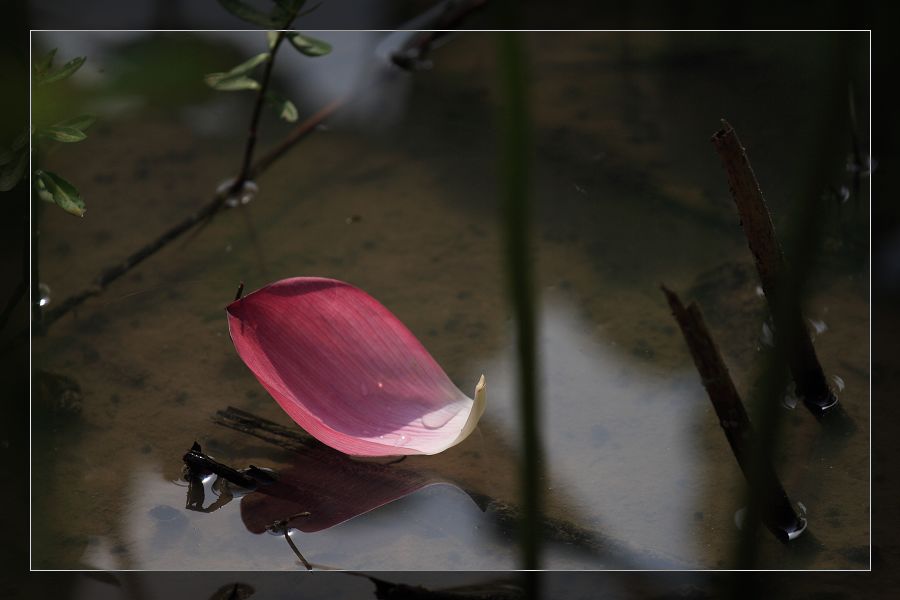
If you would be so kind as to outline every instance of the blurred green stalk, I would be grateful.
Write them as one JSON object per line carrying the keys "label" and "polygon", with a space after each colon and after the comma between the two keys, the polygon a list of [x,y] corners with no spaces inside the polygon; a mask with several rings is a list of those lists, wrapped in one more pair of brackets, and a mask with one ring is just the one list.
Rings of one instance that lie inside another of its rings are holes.
{"label": "blurred green stalk", "polygon": [[[819,126],[817,138],[808,140],[805,145],[814,156],[804,192],[795,202],[785,240],[785,255],[790,263],[790,270],[784,274],[779,286],[780,292],[772,316],[776,331],[774,348],[766,356],[760,377],[754,389],[752,404],[756,410],[755,426],[758,433],[749,481],[760,481],[760,473],[768,461],[774,463],[774,453],[780,442],[783,412],[780,401],[788,385],[787,359],[797,348],[796,336],[778,334],[789,331],[790,303],[798,303],[804,296],[822,245],[826,213],[822,196],[831,176],[842,171],[847,130],[843,90],[850,78],[850,65],[858,49],[851,38],[852,33],[837,33],[832,51],[824,58],[831,66],[832,78],[820,104],[808,109],[818,112]],[[741,569],[757,569],[759,550],[758,528],[761,499],[755,486],[751,484],[748,490],[748,507],[743,534],[737,552],[737,567]],[[753,591],[741,583],[735,581],[734,597],[752,597]]]}
{"label": "blurred green stalk", "polygon": [[521,470],[522,517],[521,528],[521,569],[540,569],[541,475],[541,449],[537,421],[538,410],[535,329],[535,306],[529,246],[531,226],[531,205],[529,197],[529,167],[531,151],[528,110],[527,77],[520,33],[512,32],[497,33],[499,56],[500,99],[500,182],[502,193],[502,209],[507,273],[516,329],[518,378],[522,443]]}

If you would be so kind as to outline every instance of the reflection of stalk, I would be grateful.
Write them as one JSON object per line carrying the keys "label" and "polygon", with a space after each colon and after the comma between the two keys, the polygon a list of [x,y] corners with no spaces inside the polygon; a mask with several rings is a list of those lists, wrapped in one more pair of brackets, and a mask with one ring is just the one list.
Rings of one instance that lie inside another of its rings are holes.
{"label": "reflection of stalk", "polygon": [[500,75],[503,100],[500,131],[501,139],[501,174],[506,245],[506,262],[516,327],[522,440],[521,477],[523,516],[521,523],[522,569],[538,569],[540,561],[541,485],[541,452],[537,426],[537,410],[535,328],[535,313],[529,245],[530,223],[530,208],[528,184],[529,135],[525,65],[519,34],[512,32],[498,33]]}
{"label": "reflection of stalk", "polygon": [[271,76],[277,52],[285,37],[285,31],[279,31],[266,60],[263,74],[258,91],[250,123],[249,131],[242,162],[241,169],[230,190],[232,194],[240,192],[248,178],[250,170],[258,132],[258,126]]}

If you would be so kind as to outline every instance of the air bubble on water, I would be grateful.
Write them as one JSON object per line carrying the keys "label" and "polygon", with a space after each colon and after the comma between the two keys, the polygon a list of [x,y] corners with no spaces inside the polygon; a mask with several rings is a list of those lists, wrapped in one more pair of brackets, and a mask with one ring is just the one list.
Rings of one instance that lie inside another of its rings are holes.
{"label": "air bubble on water", "polygon": [[820,335],[829,329],[828,328],[827,324],[822,320],[808,319],[810,324],[812,327],[816,335]]}
{"label": "air bubble on water", "polygon": [[234,192],[230,191],[235,179],[231,178],[221,183],[217,188],[216,193],[220,195],[226,195],[225,204],[227,207],[234,208],[240,205],[245,205],[250,203],[254,198],[258,192],[258,187],[254,182],[249,180],[245,181],[240,190]]}
{"label": "air bubble on water", "polygon": [[838,375],[834,375],[833,374],[832,379],[838,391],[843,391],[845,387],[845,383],[843,379],[839,376]]}
{"label": "air bubble on water", "polygon": [[798,403],[798,397],[795,390],[793,384],[788,387],[782,399],[782,405],[786,408],[791,410],[795,409]]}
{"label": "air bubble on water", "polygon": [[878,164],[877,160],[869,156],[863,158],[861,164],[856,162],[855,156],[851,155],[847,159],[846,168],[847,172],[854,173],[859,172],[861,176],[868,177],[877,168]]}
{"label": "air bubble on water", "polygon": [[760,339],[761,343],[766,346],[770,347],[774,347],[774,338],[772,329],[768,322],[763,322],[762,329]]}
{"label": "air bubble on water", "polygon": [[846,186],[841,186],[838,191],[838,196],[841,202],[842,203],[846,203],[850,198],[850,189]]}
{"label": "air bubble on water", "polygon": [[51,300],[51,292],[50,288],[47,284],[43,283],[39,283],[38,290],[39,295],[38,302],[39,306],[43,307],[49,304]]}

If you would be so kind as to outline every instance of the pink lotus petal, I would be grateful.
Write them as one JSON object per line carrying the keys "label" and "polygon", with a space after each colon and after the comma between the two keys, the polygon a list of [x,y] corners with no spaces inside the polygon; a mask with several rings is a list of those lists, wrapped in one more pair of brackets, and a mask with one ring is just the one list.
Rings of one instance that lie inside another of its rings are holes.
{"label": "pink lotus petal", "polygon": [[329,279],[300,277],[277,281],[227,306],[230,334],[239,355],[271,395],[296,423],[322,442],[348,455],[377,456],[438,453],[461,442],[473,431],[485,408],[485,388],[483,375],[477,386],[474,401],[460,391],[413,334],[388,310],[368,294],[344,282]]}

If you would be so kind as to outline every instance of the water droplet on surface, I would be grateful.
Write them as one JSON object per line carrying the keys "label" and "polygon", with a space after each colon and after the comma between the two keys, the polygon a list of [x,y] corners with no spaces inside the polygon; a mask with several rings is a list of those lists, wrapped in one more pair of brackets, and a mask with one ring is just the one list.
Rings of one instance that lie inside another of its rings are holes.
{"label": "water droplet on surface", "polygon": [[757,285],[755,289],[755,292],[758,297],[763,298],[765,295],[763,288],[759,285]]}
{"label": "water droplet on surface", "polygon": [[838,191],[838,195],[842,203],[846,203],[850,198],[850,189],[846,186],[841,186]]}
{"label": "water droplet on surface", "polygon": [[49,304],[51,300],[51,292],[50,288],[47,284],[43,283],[39,283],[38,290],[39,295],[38,302],[39,306],[43,307]]}
{"label": "water droplet on surface", "polygon": [[747,507],[742,507],[735,512],[734,517],[734,522],[736,526],[739,530],[742,530],[746,517]]}
{"label": "water droplet on surface", "polygon": [[795,409],[798,403],[798,399],[795,390],[792,384],[785,393],[784,397],[782,399],[782,405],[786,408],[791,410]]}
{"label": "water droplet on surface", "polygon": [[827,325],[823,320],[808,319],[810,324],[813,328],[816,335],[820,335],[829,329]]}
{"label": "water droplet on surface", "polygon": [[833,375],[832,379],[838,391],[843,391],[845,387],[845,383],[843,379],[839,376],[837,375]]}
{"label": "water droplet on surface", "polygon": [[774,341],[773,332],[771,327],[768,322],[764,322],[762,326],[762,330],[760,338],[761,343],[766,346],[770,347],[774,347]]}
{"label": "water droplet on surface", "polygon": [[258,192],[258,186],[252,181],[245,181],[241,189],[230,193],[230,189],[234,183],[234,178],[231,178],[221,183],[217,188],[216,194],[227,194],[225,201],[225,205],[231,208],[248,204],[252,201]]}
{"label": "water droplet on surface", "polygon": [[807,513],[807,509],[805,505],[801,502],[797,501],[796,504],[800,511],[801,515],[801,516],[805,516]]}

